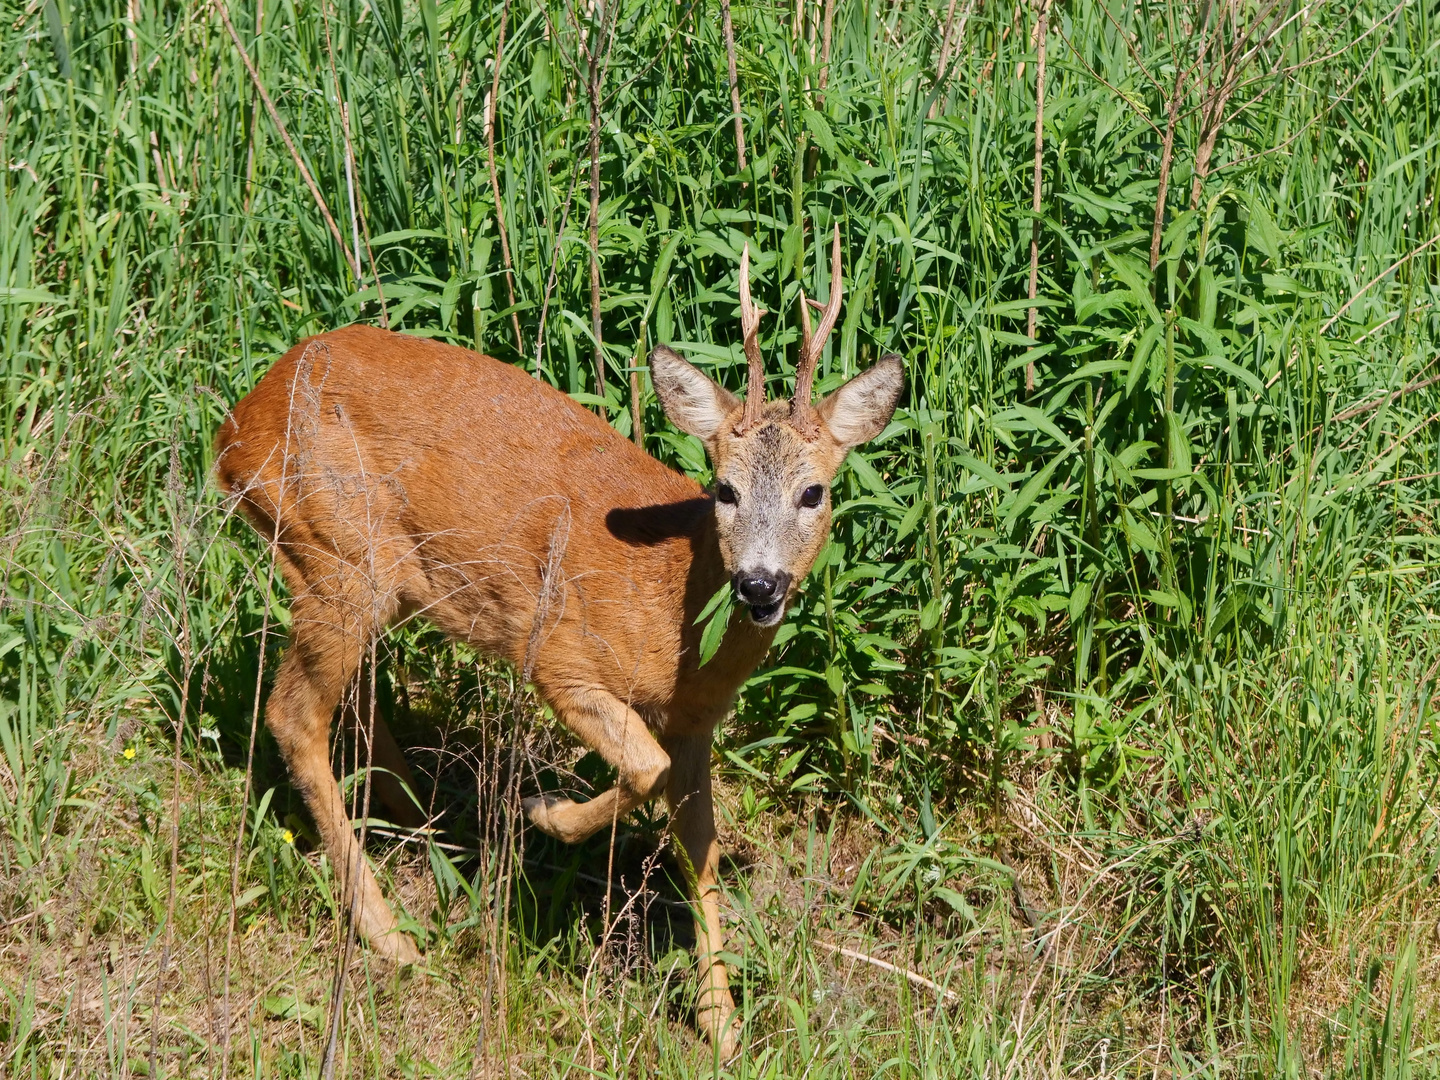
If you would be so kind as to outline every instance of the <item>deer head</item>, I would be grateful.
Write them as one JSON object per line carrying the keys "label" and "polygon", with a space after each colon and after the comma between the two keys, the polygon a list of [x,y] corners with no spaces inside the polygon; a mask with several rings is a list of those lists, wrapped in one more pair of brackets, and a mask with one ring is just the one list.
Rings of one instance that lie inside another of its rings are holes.
{"label": "deer head", "polygon": [[[889,354],[814,405],[810,399],[815,367],[839,313],[842,296],[839,228],[836,224],[831,258],[832,282],[828,303],[822,305],[801,295],[802,338],[794,395],[788,403],[765,401],[765,376],[758,335],[761,314],[750,296],[748,244],[742,252],[739,277],[740,313],[748,372],[747,395],[743,402],[665,345],[651,352],[651,376],[665,412],[677,427],[703,441],[715,472],[715,517],[721,555],[738,601],[747,605],[752,620],[760,626],[775,626],[827,540],[831,517],[830,485],[850,449],[877,436],[890,420],[904,385],[902,358]],[[808,308],[821,310],[820,322],[812,331]]]}

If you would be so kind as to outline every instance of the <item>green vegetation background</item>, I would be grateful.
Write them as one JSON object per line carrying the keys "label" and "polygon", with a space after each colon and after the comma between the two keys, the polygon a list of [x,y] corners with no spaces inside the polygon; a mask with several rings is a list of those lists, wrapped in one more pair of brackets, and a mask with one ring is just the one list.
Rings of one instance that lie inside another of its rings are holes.
{"label": "green vegetation background", "polygon": [[[0,1075],[315,1075],[333,1031],[341,1070],[356,1075],[707,1075],[717,1067],[689,1033],[684,914],[651,852],[664,822],[643,815],[617,839],[573,851],[530,841],[515,879],[485,852],[516,838],[482,776],[504,747],[524,745],[552,780],[582,789],[604,778],[546,731],[514,677],[419,629],[386,642],[379,694],[430,753],[419,762],[446,817],[435,842],[374,844],[428,949],[430,973],[396,977],[339,948],[324,869],[270,743],[250,740],[257,693],[283,645],[284,613],[260,546],[209,483],[212,436],[228,408],[299,338],[360,319],[480,348],[568,391],[675,466],[706,480],[700,447],[668,428],[645,381],[647,346],[667,341],[740,390],[736,270],[747,237],[775,394],[793,369],[798,291],[827,296],[826,235],[840,223],[848,298],[819,379],[825,390],[890,349],[905,355],[911,386],[893,425],[838,480],[836,533],[771,658],[720,737],[732,943],[749,1029],[734,1076],[1423,1075],[1438,1069],[1435,734],[1440,284],[1440,27],[1429,3],[1073,2],[1055,7],[1042,40],[1034,8],[966,1],[773,7],[736,0],[732,24],[748,167],[738,169],[722,12],[716,4],[537,0],[241,0],[225,7],[140,0],[0,2]],[[591,302],[591,137],[597,149],[598,313]],[[648,891],[642,905],[602,881],[611,857]],[[1046,67],[1037,196],[1036,75]]]}

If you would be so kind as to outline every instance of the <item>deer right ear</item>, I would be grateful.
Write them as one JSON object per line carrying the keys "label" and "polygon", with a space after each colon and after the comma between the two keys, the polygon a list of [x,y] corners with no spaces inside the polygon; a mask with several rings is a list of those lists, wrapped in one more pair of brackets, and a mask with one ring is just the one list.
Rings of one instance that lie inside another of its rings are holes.
{"label": "deer right ear", "polygon": [[708,446],[713,443],[727,416],[739,406],[739,399],[666,346],[657,346],[652,352],[650,359],[651,378],[663,408],[670,420],[681,430],[698,438]]}

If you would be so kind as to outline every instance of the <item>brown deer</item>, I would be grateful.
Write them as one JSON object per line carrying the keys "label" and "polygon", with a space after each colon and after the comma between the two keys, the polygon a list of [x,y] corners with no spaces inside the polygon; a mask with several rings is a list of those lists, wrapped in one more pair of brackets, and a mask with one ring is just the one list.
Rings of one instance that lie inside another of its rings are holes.
{"label": "brown deer", "polygon": [[[266,721],[313,816],[356,928],[375,951],[404,964],[420,957],[390,910],[361,851],[330,765],[331,718],[375,637],[399,619],[421,614],[461,641],[521,667],[568,729],[618,771],[614,788],[584,803],[542,795],[523,802],[530,822],[555,838],[578,843],[662,793],[667,800],[693,900],[700,984],[697,1023],[727,1057],[735,1051],[738,1025],[724,967],[710,770],[712,732],[768,649],[786,609],[828,537],[831,482],[849,450],[879,434],[892,416],[904,382],[901,358],[889,355],[814,405],[810,395],[816,364],[842,304],[839,226],[834,234],[831,295],[825,306],[802,297],[802,340],[793,399],[766,403],[758,309],[750,297],[748,246],[740,258],[739,295],[749,387],[744,403],[668,348],[659,345],[649,359],[655,391],[673,424],[703,441],[716,474],[713,495],[648,455],[579,404],[516,367],[459,348],[359,325],[311,338],[290,349],[235,408],[217,436],[218,478],[273,549],[293,599],[291,637],[266,707]],[[399,784],[410,776],[393,738],[377,716],[372,740],[375,789],[403,824],[417,817]],[[738,603],[717,652],[701,665],[697,617],[727,581]],[[812,334],[808,306],[823,310]]]}

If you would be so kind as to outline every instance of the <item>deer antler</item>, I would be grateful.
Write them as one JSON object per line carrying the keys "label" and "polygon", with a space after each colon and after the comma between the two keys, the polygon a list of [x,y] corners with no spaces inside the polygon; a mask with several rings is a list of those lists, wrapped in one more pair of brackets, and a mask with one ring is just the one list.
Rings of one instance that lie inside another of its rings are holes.
{"label": "deer antler", "polygon": [[743,434],[759,422],[764,408],[765,400],[765,380],[764,365],[758,341],[759,324],[760,318],[765,312],[754,304],[750,292],[748,242],[742,249],[739,276],[739,298],[744,350],[747,358],[748,372],[747,390],[742,417],[735,430],[737,434]]}
{"label": "deer antler", "polygon": [[[834,227],[831,261],[832,280],[829,301],[824,305],[801,295],[802,344],[796,376],[796,383],[790,409],[792,425],[812,439],[818,430],[811,405],[812,387],[815,370],[826,340],[832,331],[840,310],[843,293],[843,276],[841,268],[841,249],[838,221]],[[812,335],[809,312],[811,306],[822,312],[819,323]]]}

